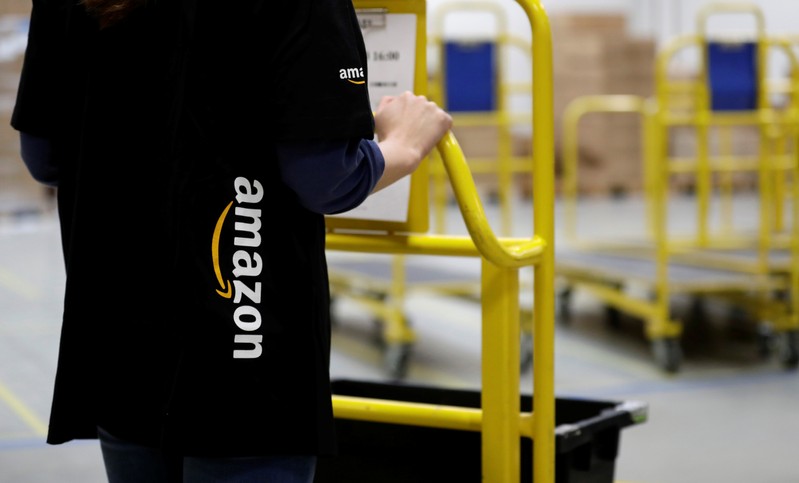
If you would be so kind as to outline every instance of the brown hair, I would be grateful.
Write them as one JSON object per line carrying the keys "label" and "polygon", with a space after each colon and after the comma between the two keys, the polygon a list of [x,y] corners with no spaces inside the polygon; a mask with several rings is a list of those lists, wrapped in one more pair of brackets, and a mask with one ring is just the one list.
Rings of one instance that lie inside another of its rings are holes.
{"label": "brown hair", "polygon": [[145,5],[149,0],[80,0],[85,6],[88,13],[98,20],[101,28],[110,27],[128,16],[129,13],[136,9]]}

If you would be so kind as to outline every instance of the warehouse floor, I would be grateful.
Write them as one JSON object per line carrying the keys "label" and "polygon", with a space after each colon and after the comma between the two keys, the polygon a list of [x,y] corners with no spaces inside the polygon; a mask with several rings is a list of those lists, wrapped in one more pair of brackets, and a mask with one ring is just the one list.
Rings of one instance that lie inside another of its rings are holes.
{"label": "warehouse floor", "polygon": [[[620,451],[616,461],[616,481],[643,483],[789,483],[799,481],[799,409],[799,373],[784,370],[776,361],[759,357],[755,326],[728,323],[723,308],[709,307],[706,320],[688,325],[682,341],[685,357],[680,373],[668,375],[656,367],[640,322],[624,316],[617,328],[610,328],[604,321],[604,307],[589,294],[576,293],[570,323],[556,325],[556,391],[559,396],[620,401],[642,401],[648,405],[649,421],[622,430]],[[56,219],[50,211],[38,216],[24,211],[0,218],[0,406],[0,482],[103,482],[104,474],[96,442],[78,442],[52,448],[44,443],[59,334],[59,315],[64,282]],[[480,308],[477,302],[447,296],[432,290],[410,290],[403,306],[417,336],[408,367],[407,382],[450,388],[477,388],[480,384]],[[333,334],[332,377],[373,381],[386,380],[380,348],[373,342],[372,315],[353,301],[342,299],[334,305],[336,324]],[[588,236],[634,236],[643,230],[641,200],[633,199],[595,202],[581,207]],[[479,260],[425,256],[427,267],[458,271],[476,276]],[[521,201],[516,210],[514,234],[528,234],[532,216]],[[687,205],[675,207],[675,225],[686,224],[691,216]],[[462,232],[457,212],[450,208],[451,233]],[[533,381],[529,369],[519,382],[523,392],[529,393]],[[331,265],[361,255],[330,253]],[[755,214],[753,200],[741,199],[740,206]],[[689,301],[675,300],[675,311],[688,310]],[[493,220],[499,217],[497,207],[486,207]],[[557,206],[558,220],[563,220],[562,207]]]}

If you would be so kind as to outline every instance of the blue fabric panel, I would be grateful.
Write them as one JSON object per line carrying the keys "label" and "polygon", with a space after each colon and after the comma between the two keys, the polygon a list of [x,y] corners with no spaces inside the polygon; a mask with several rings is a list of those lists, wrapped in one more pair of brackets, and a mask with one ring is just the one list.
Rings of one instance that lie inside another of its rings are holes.
{"label": "blue fabric panel", "polygon": [[445,47],[445,74],[446,106],[447,110],[452,112],[465,111],[492,111],[496,109],[495,91],[496,87],[495,58],[495,44],[491,42],[478,42],[474,43],[458,42],[446,42]]}
{"label": "blue fabric panel", "polygon": [[708,74],[711,97],[711,110],[718,111],[753,110],[757,107],[758,80],[757,75],[757,44],[753,42],[740,43],[708,42]]}

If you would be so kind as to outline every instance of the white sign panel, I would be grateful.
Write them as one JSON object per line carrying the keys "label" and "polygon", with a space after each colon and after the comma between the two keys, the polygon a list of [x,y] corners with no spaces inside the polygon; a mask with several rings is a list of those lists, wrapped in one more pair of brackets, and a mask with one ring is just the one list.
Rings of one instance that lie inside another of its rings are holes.
{"label": "white sign panel", "polygon": [[[373,111],[376,109],[382,97],[397,95],[407,91],[414,91],[414,86],[416,55],[416,24],[417,18],[415,14],[391,14],[383,12],[357,11],[367,52],[368,88]],[[408,218],[408,210],[411,183],[409,175],[390,186],[372,195],[359,207],[336,216],[353,219],[363,219],[394,222],[406,222]]]}

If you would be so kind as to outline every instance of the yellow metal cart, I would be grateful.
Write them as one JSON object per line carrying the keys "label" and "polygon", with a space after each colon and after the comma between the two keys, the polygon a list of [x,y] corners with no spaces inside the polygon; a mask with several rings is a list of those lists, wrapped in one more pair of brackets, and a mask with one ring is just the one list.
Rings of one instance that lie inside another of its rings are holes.
{"label": "yellow metal cart", "polygon": [[[532,76],[537,80],[534,142],[536,199],[533,236],[524,239],[496,238],[489,224],[464,156],[453,136],[444,137],[438,148],[468,231],[468,236],[430,235],[423,233],[330,228],[326,241],[329,250],[404,255],[475,257],[481,260],[482,346],[482,385],[480,392],[466,395],[444,390],[423,390],[425,397],[411,396],[406,385],[351,384],[346,381],[334,381],[334,411],[343,445],[338,458],[320,461],[315,481],[396,481],[398,473],[406,475],[415,464],[404,452],[434,440],[417,434],[395,452],[378,452],[379,460],[393,463],[374,465],[375,448],[386,448],[400,429],[431,429],[433,437],[454,431],[459,441],[469,439],[469,451],[449,452],[435,446],[440,456],[456,456],[455,463],[445,462],[452,476],[464,469],[476,471],[464,477],[453,476],[454,481],[472,480],[493,483],[508,483],[534,479],[538,483],[555,483],[556,462],[559,481],[568,481],[572,471],[603,470],[605,478],[591,480],[612,483],[612,464],[619,436],[608,432],[611,426],[617,429],[644,421],[647,407],[640,404],[595,404],[581,409],[556,432],[554,381],[554,235],[552,204],[554,191],[551,42],[548,19],[538,0],[519,0],[534,29],[536,65]],[[519,395],[519,269],[534,266],[534,304],[535,356],[533,371],[534,399]],[[424,19],[424,2],[363,0],[356,7],[382,9],[386,14],[409,11]],[[414,481],[441,481],[430,476],[440,474],[442,467],[422,465],[412,477]],[[589,450],[576,465],[555,454],[577,447]],[[593,432],[604,434],[606,440],[599,450],[592,451]],[[367,437],[358,438],[358,427],[371,427]]]}
{"label": "yellow metal cart", "polygon": [[[796,58],[785,40],[767,38],[760,10],[751,4],[711,4],[699,15],[699,34],[677,38],[659,53],[656,66],[657,98],[647,100],[634,96],[590,96],[573,101],[564,116],[564,198],[566,214],[566,248],[558,253],[557,273],[564,282],[560,305],[567,306],[571,286],[584,286],[616,309],[644,318],[657,362],[668,371],[677,371],[681,361],[679,338],[683,325],[670,317],[669,302],[676,293],[723,298],[749,311],[780,336],[780,360],[791,369],[799,364],[799,331],[798,304],[796,196],[797,158],[795,143],[797,133]],[[642,117],[646,196],[649,239],[596,244],[577,239],[576,230],[577,127],[581,117],[592,112],[634,113]],[[668,230],[669,181],[674,175],[687,173],[695,177],[696,228],[691,236],[676,236]],[[748,172],[758,175],[759,225],[755,233],[735,231],[731,219],[731,173]],[[715,96],[709,56],[736,54],[743,44],[748,51],[752,84],[742,87],[751,97],[733,90],[721,97]],[[754,42],[708,40],[706,30],[708,17],[719,12],[752,14],[759,29]],[[765,77],[767,51],[779,48],[790,60],[792,70],[783,106],[772,105],[773,94]],[[667,78],[668,64],[676,53],[691,46],[702,52],[702,73],[694,80],[674,82]],[[668,143],[673,128],[688,126],[696,131],[696,151],[693,156],[671,156]],[[729,129],[740,126],[754,129],[760,134],[757,153],[735,154],[730,147]],[[721,231],[716,233],[710,230],[710,206],[715,184],[721,206]],[[631,282],[645,285],[649,297],[632,296],[624,290]],[[783,217],[787,201],[792,204],[793,219],[786,229]],[[715,152],[711,148],[712,131],[720,138]]]}
{"label": "yellow metal cart", "polygon": [[[344,298],[356,301],[372,315],[375,329],[375,341],[383,353],[382,362],[385,373],[393,379],[400,380],[406,376],[417,335],[405,311],[406,298],[413,292],[425,291],[445,296],[468,298],[479,302],[480,290],[479,274],[468,270],[447,270],[414,260],[402,254],[353,258],[333,257],[330,261],[330,280],[333,303]],[[498,159],[467,160],[472,172],[481,173],[492,172],[498,176],[501,205],[501,232],[503,236],[511,236],[511,187],[513,174],[525,173],[532,182],[533,160],[529,157],[512,157],[510,150],[511,128],[525,126],[532,133],[532,114],[512,114],[509,104],[512,95],[525,95],[532,103],[532,82],[510,83],[500,79],[499,74],[508,55],[507,49],[513,48],[529,60],[531,68],[534,55],[530,43],[508,33],[506,5],[493,1],[448,2],[439,7],[433,17],[434,30],[442,32],[446,16],[459,11],[479,12],[496,20],[498,34],[491,42],[492,49],[488,63],[496,67],[486,74],[492,79],[490,92],[486,92],[494,109],[486,112],[453,112],[456,125],[474,125],[487,124],[498,128]],[[427,82],[427,67],[422,53],[431,46],[443,52],[447,50],[442,37],[435,34],[430,42],[422,42],[420,31],[417,41],[425,49],[418,49],[414,83],[417,92],[431,91],[430,96],[446,108],[444,84],[440,73]],[[430,173],[436,233],[445,234],[444,211],[446,207],[447,175],[439,156],[435,152],[423,170]],[[519,363],[523,370],[529,368],[533,351],[532,346],[531,307],[523,307]],[[407,226],[386,226],[392,233],[408,231]],[[364,228],[360,221],[354,228]]]}

